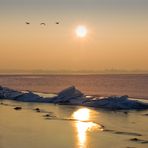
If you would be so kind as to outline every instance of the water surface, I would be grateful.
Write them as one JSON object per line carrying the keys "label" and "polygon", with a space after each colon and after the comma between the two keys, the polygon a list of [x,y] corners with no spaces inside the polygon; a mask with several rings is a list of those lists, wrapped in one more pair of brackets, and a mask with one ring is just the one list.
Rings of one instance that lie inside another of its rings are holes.
{"label": "water surface", "polygon": [[147,98],[148,100],[148,75],[144,74],[134,75],[130,74],[132,75],[125,74],[121,75],[116,74],[114,75],[19,75],[9,75],[0,76],[0,85],[20,90],[30,90],[40,92],[56,93],[69,86],[74,85],[80,90],[84,93],[88,95],[97,95],[101,96],[116,95],[127,95],[132,98]]}
{"label": "water surface", "polygon": [[[5,100],[3,105],[0,105],[0,148],[42,148],[40,147],[49,148],[49,147],[56,148],[97,148],[95,147],[105,148],[109,147],[114,148],[125,148],[129,146],[139,148],[147,148],[148,144],[143,144],[139,142],[131,141],[129,140],[135,137],[144,140],[148,140],[148,125],[147,127],[148,120],[148,116],[145,115],[148,111],[139,111],[141,112],[134,111],[130,111],[125,113],[124,111],[108,111],[100,109],[96,109],[83,107],[63,105],[44,104],[34,103],[25,103]],[[17,111],[12,109],[16,106],[21,106],[23,110]],[[48,114],[48,113],[53,115],[54,118],[49,118],[44,115]],[[35,108],[40,108],[41,112],[36,112]]]}

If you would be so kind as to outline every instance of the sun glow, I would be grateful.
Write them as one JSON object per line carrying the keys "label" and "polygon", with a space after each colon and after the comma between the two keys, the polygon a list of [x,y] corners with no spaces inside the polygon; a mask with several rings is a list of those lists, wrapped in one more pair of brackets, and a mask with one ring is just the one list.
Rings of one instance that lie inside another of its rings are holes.
{"label": "sun glow", "polygon": [[86,36],[88,31],[87,32],[87,28],[84,26],[77,26],[77,29],[76,27],[75,32],[77,36],[82,38]]}

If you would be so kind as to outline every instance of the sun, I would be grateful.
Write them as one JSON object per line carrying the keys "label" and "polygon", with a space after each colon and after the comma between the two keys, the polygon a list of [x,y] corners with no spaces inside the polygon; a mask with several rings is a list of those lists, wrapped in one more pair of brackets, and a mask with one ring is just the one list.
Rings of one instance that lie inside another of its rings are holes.
{"label": "sun", "polygon": [[75,30],[76,35],[81,38],[82,38],[86,37],[87,33],[88,32],[86,27],[81,25],[79,26],[77,26]]}

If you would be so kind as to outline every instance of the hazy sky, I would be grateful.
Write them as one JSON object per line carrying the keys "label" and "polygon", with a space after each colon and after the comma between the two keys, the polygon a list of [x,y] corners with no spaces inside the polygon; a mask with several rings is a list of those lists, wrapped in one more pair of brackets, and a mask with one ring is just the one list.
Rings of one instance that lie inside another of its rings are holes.
{"label": "hazy sky", "polygon": [[[125,69],[129,70],[138,69],[143,69],[148,70],[148,0],[0,0],[0,69],[24,69],[29,70],[33,69],[56,70],[89,70],[118,69]],[[75,28],[79,25],[83,25],[87,27],[88,33],[85,38],[80,38],[75,35]],[[43,27],[39,24],[44,21],[47,25]],[[26,21],[31,22],[30,26],[25,24]],[[56,21],[60,21],[59,25],[54,24]]]}

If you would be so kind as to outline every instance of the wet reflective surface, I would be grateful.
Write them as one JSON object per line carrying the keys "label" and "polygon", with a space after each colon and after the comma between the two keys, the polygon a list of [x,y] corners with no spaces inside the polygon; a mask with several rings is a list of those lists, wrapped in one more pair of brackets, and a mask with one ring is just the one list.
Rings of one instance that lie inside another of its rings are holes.
{"label": "wet reflective surface", "polygon": [[75,127],[77,132],[78,144],[78,145],[80,148],[84,148],[87,147],[89,139],[88,134],[86,134],[90,131],[100,131],[98,130],[102,131],[103,129],[100,125],[90,121],[89,122],[91,114],[91,110],[87,108],[82,108],[77,110],[73,113],[73,115],[74,119],[79,120],[79,121],[75,123]]}
{"label": "wet reflective surface", "polygon": [[[113,148],[117,147],[124,148],[128,147],[145,148],[148,146],[146,142],[148,139],[148,125],[147,127],[148,119],[148,111],[139,111],[141,112],[133,111],[108,111],[90,108],[74,106],[62,105],[44,104],[30,103],[26,103],[10,101],[1,101],[4,103],[0,105],[0,148],[42,148],[40,147],[49,148],[94,148],[98,147],[102,148],[106,148],[108,147]],[[13,108],[17,106],[21,106],[23,108],[20,110],[16,110]],[[41,111],[37,112],[36,108],[39,108]],[[135,140],[136,137],[139,140]],[[46,116],[48,113],[48,117]]]}

